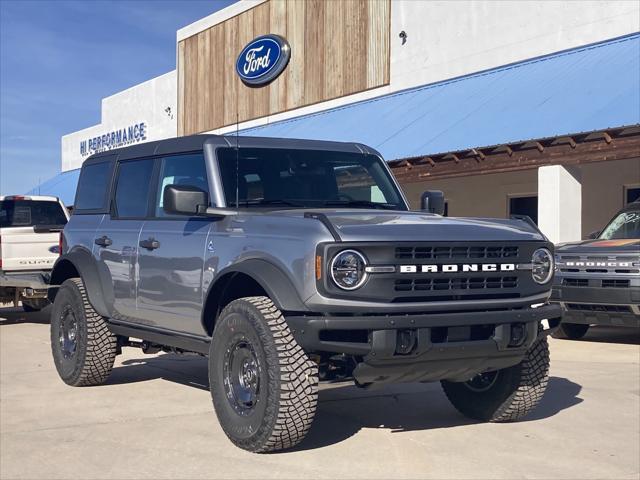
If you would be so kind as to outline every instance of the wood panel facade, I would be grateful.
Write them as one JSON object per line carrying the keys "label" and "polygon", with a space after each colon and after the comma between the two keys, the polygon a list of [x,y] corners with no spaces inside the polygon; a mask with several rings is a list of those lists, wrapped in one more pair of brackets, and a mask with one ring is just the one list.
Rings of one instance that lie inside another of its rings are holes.
{"label": "wood panel facade", "polygon": [[[177,59],[178,79],[178,135],[195,134],[262,117],[360,92],[389,84],[390,73],[390,0],[269,0],[249,10],[179,42]],[[251,88],[244,85],[235,72],[235,63],[240,50],[255,37],[271,33],[285,37],[291,46],[291,59],[285,71],[267,87]]]}

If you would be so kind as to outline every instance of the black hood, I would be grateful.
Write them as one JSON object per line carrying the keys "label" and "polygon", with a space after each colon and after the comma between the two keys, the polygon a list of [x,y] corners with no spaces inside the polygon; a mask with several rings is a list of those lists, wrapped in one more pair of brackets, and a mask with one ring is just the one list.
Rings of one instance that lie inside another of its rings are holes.
{"label": "black hood", "polygon": [[556,252],[565,254],[568,253],[574,253],[595,254],[599,252],[616,253],[636,253],[640,256],[640,239],[615,239],[611,240],[595,239],[565,243],[556,245]]}

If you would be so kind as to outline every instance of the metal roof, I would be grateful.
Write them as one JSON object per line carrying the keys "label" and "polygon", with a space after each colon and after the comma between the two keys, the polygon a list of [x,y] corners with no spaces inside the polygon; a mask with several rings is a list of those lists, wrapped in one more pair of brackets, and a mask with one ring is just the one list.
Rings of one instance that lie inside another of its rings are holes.
{"label": "metal roof", "polygon": [[474,147],[598,130],[640,123],[640,32],[632,35],[434,84],[418,87],[317,113],[243,130],[241,134],[293,138],[329,139],[364,143],[378,150],[389,160],[468,149]]}
{"label": "metal roof", "polygon": [[76,169],[63,172],[39,185],[25,194],[30,195],[44,195],[55,196],[61,199],[66,206],[71,206],[74,202],[76,189],[80,172],[80,169]]}

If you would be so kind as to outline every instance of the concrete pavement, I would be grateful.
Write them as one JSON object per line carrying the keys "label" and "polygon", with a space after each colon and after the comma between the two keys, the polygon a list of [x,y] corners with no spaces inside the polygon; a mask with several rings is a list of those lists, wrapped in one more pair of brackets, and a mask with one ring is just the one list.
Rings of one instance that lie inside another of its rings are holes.
{"label": "concrete pavement", "polygon": [[25,314],[17,309],[0,308],[0,478],[304,478],[640,478],[640,336],[637,331],[602,328],[593,329],[583,341],[551,340],[552,371],[548,390],[539,408],[526,421],[510,424],[478,424],[464,418],[450,406],[438,384],[396,386],[367,392],[348,385],[321,387],[318,415],[307,439],[293,452],[263,455],[250,454],[233,446],[225,437],[213,412],[207,385],[207,367],[205,358],[164,354],[149,356],[135,349],[124,349],[107,385],[89,388],[69,388],[58,378],[50,355],[48,313]]}

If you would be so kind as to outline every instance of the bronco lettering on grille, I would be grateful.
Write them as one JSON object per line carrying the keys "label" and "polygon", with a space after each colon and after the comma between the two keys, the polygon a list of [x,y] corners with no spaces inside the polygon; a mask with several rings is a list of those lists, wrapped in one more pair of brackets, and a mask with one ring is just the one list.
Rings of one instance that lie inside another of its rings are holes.
{"label": "bronco lettering on grille", "polygon": [[516,271],[516,265],[512,263],[496,264],[435,264],[413,265],[400,265],[400,273],[445,273],[468,272],[476,272],[480,271],[484,272],[511,271]]}

